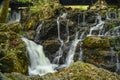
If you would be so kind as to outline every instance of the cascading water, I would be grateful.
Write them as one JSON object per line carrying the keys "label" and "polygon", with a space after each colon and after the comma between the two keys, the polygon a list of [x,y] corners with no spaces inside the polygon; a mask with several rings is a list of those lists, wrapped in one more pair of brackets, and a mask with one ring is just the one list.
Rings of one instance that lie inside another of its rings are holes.
{"label": "cascading water", "polygon": [[85,18],[85,14],[83,12],[83,20],[82,25],[84,26],[86,23]]}
{"label": "cascading water", "polygon": [[[102,15],[98,14],[97,15],[98,24],[97,25],[90,28],[90,34],[89,32],[88,36],[92,36],[93,34],[92,35],[93,31],[95,31],[99,30],[99,35],[98,33],[99,36],[104,34],[101,33],[103,33],[102,30],[103,32],[104,21],[102,21],[101,16]],[[95,35],[97,35],[96,33]]]}
{"label": "cascading water", "polygon": [[27,38],[22,37],[22,39],[26,44],[27,48],[26,46],[28,52],[28,56],[30,64],[28,68],[29,74],[30,75],[43,75],[49,73],[55,72],[54,68],[55,69],[56,66],[57,68],[57,65],[53,64],[52,65],[47,57],[45,57],[43,49],[43,46],[41,45],[39,45],[32,41],[27,39]]}
{"label": "cascading water", "polygon": [[34,41],[39,43],[39,36],[42,28],[43,22],[40,24],[39,24],[35,32],[36,34],[34,40]]}
{"label": "cascading water", "polygon": [[116,54],[116,72],[120,74],[120,64],[118,54]]}
{"label": "cascading water", "polygon": [[114,36],[119,37],[120,35],[120,26],[116,26],[118,27],[115,27],[111,29],[105,33],[105,36]]}
{"label": "cascading water", "polygon": [[78,36],[79,32],[76,32],[75,39],[74,41],[73,39],[73,41],[70,48],[69,52],[68,52],[65,64],[67,67],[72,63],[74,62],[73,58],[76,50],[77,45],[80,40],[79,41]]}
{"label": "cascading water", "polygon": [[83,39],[84,35],[85,35],[85,31],[83,32],[82,33],[79,40],[80,40],[80,49],[79,60],[82,61],[83,61],[83,51],[82,47],[83,41],[82,43]]}
{"label": "cascading water", "polygon": [[110,47],[110,53],[111,59],[111,63],[114,63],[115,62],[115,58],[114,60],[115,57],[115,53],[116,54],[114,50],[113,51],[113,47]]}
{"label": "cascading water", "polygon": [[13,11],[11,15],[9,20],[8,21],[9,23],[14,22],[20,22],[21,18],[21,11]]}
{"label": "cascading water", "polygon": [[[60,60],[61,56],[62,58],[63,53],[63,49],[62,49],[66,42],[67,44],[69,41],[69,33],[68,22],[69,22],[66,17],[67,15],[67,13],[63,13],[63,15],[61,15],[61,16],[57,18],[57,22],[58,34],[58,39],[60,42],[61,46],[60,46],[58,51],[56,53],[56,57],[54,58],[53,63],[58,64],[59,64]],[[60,34],[60,18],[61,18],[66,21],[66,30],[67,36],[67,40],[64,42],[65,41],[61,39]]]}
{"label": "cascading water", "polygon": [[109,10],[106,14],[106,20],[111,20],[110,16],[111,18],[110,13]]}

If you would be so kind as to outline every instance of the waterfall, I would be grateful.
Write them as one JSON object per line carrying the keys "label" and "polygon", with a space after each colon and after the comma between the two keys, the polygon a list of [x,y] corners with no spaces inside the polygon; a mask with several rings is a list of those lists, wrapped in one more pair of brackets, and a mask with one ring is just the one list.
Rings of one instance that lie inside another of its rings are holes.
{"label": "waterfall", "polygon": [[[90,32],[89,33],[88,36],[92,36],[93,34],[92,35],[93,31],[98,31],[99,30],[99,34],[94,34],[94,35],[99,35],[100,36],[100,35],[103,35],[103,27],[104,27],[104,24],[106,22],[102,21],[102,19],[101,19],[101,15],[97,14],[97,20],[98,20],[98,24],[97,25],[90,28]],[[97,22],[96,23],[97,23]]]}
{"label": "waterfall", "polygon": [[69,36],[70,38],[69,33],[69,27],[68,26],[69,20],[67,20],[66,29],[67,35],[67,39],[65,43],[68,43],[69,41]]}
{"label": "waterfall", "polygon": [[35,32],[36,34],[34,40],[34,41],[39,43],[39,36],[43,25],[43,21],[42,23],[37,26],[39,27],[37,27]]}
{"label": "waterfall", "polygon": [[115,36],[119,37],[120,35],[120,26],[116,26],[118,27],[115,27],[109,30],[105,33],[105,36]]}
{"label": "waterfall", "polygon": [[118,54],[116,54],[116,72],[120,74],[120,64]]}
{"label": "waterfall", "polygon": [[83,53],[82,44],[80,47],[80,51],[79,60],[82,61],[83,61]]}
{"label": "waterfall", "polygon": [[80,42],[80,49],[79,60],[82,61],[83,61],[83,51],[82,46],[83,42],[82,41],[85,34],[85,31],[83,32],[82,33],[79,40],[80,40],[81,44]]}
{"label": "waterfall", "polygon": [[[63,49],[62,49],[66,42],[67,44],[69,41],[69,31],[68,24],[69,20],[67,20],[66,15],[67,17],[67,13],[62,13],[64,14],[60,16],[57,18],[57,22],[58,36],[58,40],[59,40],[61,45],[60,45],[59,49],[56,53],[56,57],[54,58],[53,63],[58,64],[59,64],[60,60],[60,59],[63,55]],[[61,39],[60,32],[61,31],[60,28],[60,23],[61,19],[60,21],[61,17],[65,22],[66,20],[66,31],[67,35],[67,39],[64,43],[64,40]]]}
{"label": "waterfall", "polygon": [[21,11],[19,10],[20,11],[16,11],[14,10],[11,15],[9,20],[8,21],[9,23],[14,22],[20,22],[21,18]]}
{"label": "waterfall", "polygon": [[110,17],[110,12],[107,12],[106,15],[106,20],[111,20]]}
{"label": "waterfall", "polygon": [[29,74],[30,75],[43,75],[49,73],[55,72],[54,68],[55,69],[56,66],[57,68],[57,65],[51,64],[48,58],[46,57],[45,57],[43,49],[43,46],[41,45],[39,45],[32,41],[27,39],[27,38],[22,37],[22,40],[26,43],[26,47],[28,52],[28,56],[30,64],[28,68]]}
{"label": "waterfall", "polygon": [[62,48],[64,45],[64,41],[61,39],[60,34],[60,20],[59,22],[60,17],[57,18],[57,23],[58,35],[58,40],[60,41],[61,45],[59,48],[59,49],[56,53],[57,56],[54,58],[53,63],[58,64],[59,64],[60,60],[61,56],[62,58],[63,52]]}
{"label": "waterfall", "polygon": [[74,41],[73,39],[73,41],[70,48],[69,52],[68,52],[65,64],[66,65],[68,66],[75,61],[73,59],[76,49],[77,45],[80,40],[78,38],[78,33],[80,32],[76,32],[75,39]]}
{"label": "waterfall", "polygon": [[83,14],[83,20],[82,25],[84,26],[86,23],[85,18],[85,14]]}
{"label": "waterfall", "polygon": [[110,53],[111,59],[111,63],[114,63],[115,54],[115,50],[114,52],[113,47],[110,47]]}

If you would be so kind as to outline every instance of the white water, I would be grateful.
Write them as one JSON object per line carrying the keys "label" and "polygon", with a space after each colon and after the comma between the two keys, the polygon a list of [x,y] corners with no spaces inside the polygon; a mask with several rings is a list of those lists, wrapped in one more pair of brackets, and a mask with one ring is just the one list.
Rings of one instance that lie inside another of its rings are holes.
{"label": "white water", "polygon": [[115,52],[113,49],[113,47],[110,47],[110,52],[111,60],[112,64],[114,61],[114,57],[116,53]]}
{"label": "white water", "polygon": [[119,37],[120,35],[120,26],[116,26],[118,27],[115,27],[109,30],[105,33],[105,36],[115,36]]}
{"label": "white water", "polygon": [[[104,21],[102,21],[102,19],[101,19],[101,15],[97,14],[97,20],[98,20],[98,24],[97,25],[90,28],[90,32],[89,33],[88,36],[99,35],[99,36],[104,34],[102,34],[103,28],[104,27]],[[99,34],[93,34],[93,31],[99,31]],[[96,22],[97,23],[97,22]]]}
{"label": "white water", "polygon": [[21,18],[21,11],[13,11],[13,13],[12,13],[8,22],[10,23],[13,22],[20,22]]}
{"label": "white water", "polygon": [[85,35],[85,31],[83,32],[82,33],[79,40],[80,40],[80,49],[79,60],[82,61],[83,61],[83,51],[82,47],[83,41],[82,43],[83,39],[84,35]]}
{"label": "white water", "polygon": [[29,69],[28,72],[29,70],[29,75],[43,75],[49,73],[55,72],[54,68],[55,69],[56,66],[57,68],[57,65],[51,64],[48,58],[46,57],[45,57],[43,49],[43,46],[41,45],[39,45],[32,41],[27,39],[27,38],[22,37],[22,40],[26,43],[26,47],[28,52],[28,56],[30,64],[28,68]]}
{"label": "white water", "polygon": [[[62,49],[66,42],[67,44],[69,41],[69,33],[68,22],[69,22],[66,17],[67,15],[67,13],[63,13],[63,15],[61,15],[61,16],[57,18],[57,22],[58,36],[58,40],[60,41],[60,45],[59,49],[56,53],[57,56],[54,58],[53,63],[58,64],[59,64],[60,60],[61,56],[62,58],[63,53],[63,49]],[[65,41],[61,39],[60,30],[61,32],[60,27],[60,22],[61,22],[60,18],[62,18],[62,20],[66,21],[66,28],[67,38],[65,42],[63,42]]]}
{"label": "white water", "polygon": [[53,61],[53,63],[58,64],[59,64],[60,60],[61,56],[62,58],[63,52],[62,48],[64,45],[64,41],[61,39],[60,34],[60,17],[57,18],[57,23],[58,35],[58,39],[60,42],[61,46],[60,46],[58,51],[56,53],[57,57],[56,55]]}
{"label": "white water", "polygon": [[69,27],[68,26],[69,20],[67,20],[66,25],[66,27],[67,39],[65,43],[68,43],[69,41],[70,36],[69,35]]}
{"label": "white water", "polygon": [[106,20],[111,20],[110,12],[107,12],[106,15]]}
{"label": "white water", "polygon": [[82,25],[84,26],[86,23],[85,18],[85,14],[83,12],[83,20]]}
{"label": "white water", "polygon": [[68,66],[75,61],[74,60],[73,58],[76,50],[77,45],[80,40],[78,38],[78,33],[80,32],[76,32],[75,40],[73,40],[73,41],[70,48],[69,52],[68,52],[65,64],[66,65]]}
{"label": "white water", "polygon": [[43,25],[43,21],[41,24],[39,24],[35,32],[36,34],[34,40],[35,42],[39,42],[39,36]]}
{"label": "white water", "polygon": [[116,72],[119,73],[120,73],[120,64],[118,54],[116,54]]}

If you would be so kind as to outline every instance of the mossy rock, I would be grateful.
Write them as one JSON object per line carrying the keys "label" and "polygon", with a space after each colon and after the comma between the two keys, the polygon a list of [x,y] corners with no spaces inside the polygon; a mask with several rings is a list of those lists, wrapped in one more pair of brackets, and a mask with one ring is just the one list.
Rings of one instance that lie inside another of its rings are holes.
{"label": "mossy rock", "polygon": [[0,62],[1,66],[0,64],[0,70],[3,72],[9,72],[7,73],[13,72],[17,72],[25,74],[29,73],[28,72],[28,61],[26,55],[25,45],[21,39],[19,38],[15,39],[10,41],[11,40],[8,40],[0,45],[1,48],[0,53],[1,57],[0,58]]}
{"label": "mossy rock", "polygon": [[120,76],[114,73],[108,71],[104,69],[95,67],[96,66],[87,63],[81,62],[76,62],[72,64],[71,64],[69,68],[66,68],[54,73],[49,73],[43,76],[36,75],[34,76],[28,76],[30,77],[21,74],[19,73],[14,73],[16,72],[12,73],[8,73],[2,74],[5,78],[6,76],[6,80],[120,80]]}
{"label": "mossy rock", "polygon": [[0,80],[12,80],[8,78],[5,76],[5,75],[0,72]]}
{"label": "mossy rock", "polygon": [[23,70],[20,64],[16,55],[12,53],[0,59],[1,66],[0,64],[1,73],[2,72],[9,72],[7,73],[14,72],[23,72]]}
{"label": "mossy rock", "polygon": [[4,23],[1,23],[0,26],[0,32],[9,32],[10,31],[18,33],[21,32],[21,31],[23,28],[20,23],[16,22],[17,23],[6,23],[8,24]]}
{"label": "mossy rock", "polygon": [[11,73],[7,73],[3,74],[4,76],[8,78],[9,79],[5,79],[8,80],[10,79],[11,80],[32,80],[30,78],[20,73],[13,72]]}
{"label": "mossy rock", "polygon": [[109,48],[110,46],[109,39],[105,37],[93,36],[89,36],[88,38],[87,36],[83,42],[84,47],[91,48]]}
{"label": "mossy rock", "polygon": [[119,80],[120,78],[120,76],[114,73],[108,71],[104,69],[98,68],[93,65],[87,63],[81,62],[76,62],[74,63],[68,68],[60,70],[59,72],[47,74],[47,75],[39,77],[40,76],[35,76],[31,77],[31,79],[36,80],[109,80],[107,79],[112,80]]}

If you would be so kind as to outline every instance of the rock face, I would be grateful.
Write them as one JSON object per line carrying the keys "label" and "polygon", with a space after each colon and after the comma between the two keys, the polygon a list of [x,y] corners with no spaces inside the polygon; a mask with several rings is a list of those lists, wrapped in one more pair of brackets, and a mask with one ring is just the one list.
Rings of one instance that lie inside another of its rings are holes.
{"label": "rock face", "polygon": [[21,24],[17,23],[9,23],[7,24],[0,24],[0,44],[1,42],[0,46],[1,50],[0,51],[0,71],[4,73],[17,72],[25,74],[27,74],[27,72],[28,64],[25,50],[25,46],[22,40],[21,40],[19,35],[17,34],[20,34],[22,29],[22,28]]}

